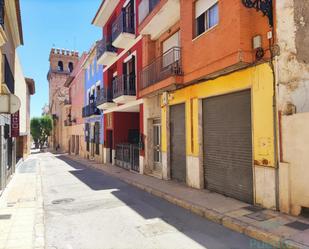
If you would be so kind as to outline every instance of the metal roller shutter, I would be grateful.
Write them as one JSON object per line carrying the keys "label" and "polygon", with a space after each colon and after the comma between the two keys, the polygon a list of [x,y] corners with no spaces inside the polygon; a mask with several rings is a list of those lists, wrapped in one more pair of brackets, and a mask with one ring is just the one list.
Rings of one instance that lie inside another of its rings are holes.
{"label": "metal roller shutter", "polygon": [[170,107],[170,119],[171,153],[171,178],[178,181],[182,182],[186,182],[186,152],[185,129],[185,104],[177,104],[179,105],[174,105]]}
{"label": "metal roller shutter", "polygon": [[253,181],[252,158],[251,111],[251,92],[248,90],[235,93],[203,99],[203,113],[204,155],[205,185],[207,189],[220,193],[224,195],[244,201],[248,203],[253,203]]}

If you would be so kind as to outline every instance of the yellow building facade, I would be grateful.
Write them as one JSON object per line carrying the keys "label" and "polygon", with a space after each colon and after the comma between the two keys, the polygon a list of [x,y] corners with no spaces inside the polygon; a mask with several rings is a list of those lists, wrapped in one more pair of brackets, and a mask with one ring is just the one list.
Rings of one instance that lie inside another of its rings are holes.
{"label": "yellow building facade", "polygon": [[162,151],[163,179],[171,179],[171,152],[173,149],[171,142],[170,111],[172,106],[179,104],[185,104],[185,136],[186,166],[186,184],[192,187],[201,189],[206,186],[204,177],[205,173],[205,169],[203,161],[204,154],[203,141],[203,120],[202,101],[208,98],[248,90],[250,91],[251,101],[251,119],[252,151],[253,203],[259,205],[269,208],[276,208],[276,171],[275,142],[275,133],[273,101],[274,100],[273,81],[273,74],[270,66],[266,63],[255,66],[210,80],[192,85],[178,90],[173,91],[161,96],[162,143],[161,147]]}

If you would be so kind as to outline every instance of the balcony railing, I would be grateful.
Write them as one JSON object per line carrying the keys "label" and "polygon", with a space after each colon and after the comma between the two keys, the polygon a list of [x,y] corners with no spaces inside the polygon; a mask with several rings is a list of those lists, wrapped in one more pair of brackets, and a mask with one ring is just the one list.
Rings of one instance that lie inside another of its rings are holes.
{"label": "balcony railing", "polygon": [[96,55],[98,60],[105,52],[117,52],[117,49],[116,48],[112,46],[112,42],[107,41],[106,38],[104,38],[98,42],[97,49],[97,53]]}
{"label": "balcony railing", "polygon": [[97,96],[96,101],[97,106],[105,103],[112,102],[113,97],[111,88],[103,88],[102,90],[101,88]]}
{"label": "balcony railing", "polygon": [[64,105],[71,105],[72,104],[71,99],[65,99],[64,101]]}
{"label": "balcony railing", "polygon": [[14,93],[15,89],[15,83],[14,76],[13,74],[10,66],[6,56],[4,55],[5,64],[4,67],[4,82],[11,93]]}
{"label": "balcony railing", "polygon": [[120,144],[116,145],[116,154],[115,152],[116,159],[116,165],[129,170],[133,170],[139,172],[139,149],[138,145],[134,144]]}
{"label": "balcony railing", "polygon": [[66,126],[72,126],[72,121],[69,119],[65,120],[64,121],[64,126],[68,127]]}
{"label": "balcony railing", "polygon": [[88,105],[84,107],[83,107],[82,111],[82,115],[83,119],[85,117],[89,117],[93,115],[100,115],[100,110],[97,108],[96,103],[92,103]]}
{"label": "balcony railing", "polygon": [[148,16],[157,5],[160,1],[161,0],[142,0],[139,5],[139,24]]}
{"label": "balcony railing", "polygon": [[5,17],[4,9],[5,11],[4,4],[4,0],[0,0],[0,24],[4,29],[4,15]]}
{"label": "balcony railing", "polygon": [[148,87],[156,83],[168,78],[172,76],[182,75],[181,52],[181,48],[179,47],[173,47],[161,56],[155,59],[155,61],[149,65],[144,68],[141,73],[141,79],[140,88],[143,89]]}
{"label": "balcony railing", "polygon": [[136,94],[136,76],[134,75],[124,75],[117,77],[113,82],[113,99],[124,95],[129,96],[135,96]]}
{"label": "balcony railing", "polygon": [[123,11],[122,11],[115,21],[112,26],[112,41],[115,41],[120,34],[123,33],[129,33],[134,34],[135,32],[134,18],[134,14]]}

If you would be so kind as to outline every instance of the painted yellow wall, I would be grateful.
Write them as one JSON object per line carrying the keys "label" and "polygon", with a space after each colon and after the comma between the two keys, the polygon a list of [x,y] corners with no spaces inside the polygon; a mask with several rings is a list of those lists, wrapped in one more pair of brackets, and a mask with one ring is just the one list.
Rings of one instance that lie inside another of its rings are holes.
{"label": "painted yellow wall", "polygon": [[[185,88],[168,93],[168,105],[173,105],[181,103],[186,103],[186,151],[187,155],[195,156],[199,156],[199,146],[199,142],[198,125],[199,117],[198,119],[199,100],[204,98],[243,90],[252,88],[252,121],[253,155],[255,164],[274,166],[274,130],[273,107],[273,78],[272,71],[269,65],[265,63],[257,66],[253,67],[211,80],[201,83],[189,86]],[[162,106],[162,151],[167,152],[167,106]]]}

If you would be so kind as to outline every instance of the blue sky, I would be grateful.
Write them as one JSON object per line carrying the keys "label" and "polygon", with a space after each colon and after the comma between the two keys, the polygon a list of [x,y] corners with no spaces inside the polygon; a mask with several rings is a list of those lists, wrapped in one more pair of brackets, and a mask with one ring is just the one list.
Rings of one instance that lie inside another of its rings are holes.
{"label": "blue sky", "polygon": [[24,38],[24,45],[17,49],[20,57],[25,77],[29,77],[34,79],[36,84],[36,93],[31,100],[31,116],[40,116],[43,105],[48,102],[48,84],[46,76],[49,68],[49,63],[48,59],[50,50],[53,47],[63,48],[72,50],[76,50],[80,52],[87,51],[96,40],[100,39],[101,35],[101,29],[92,25],[91,22],[102,0],[20,0],[21,6],[21,10]]}

